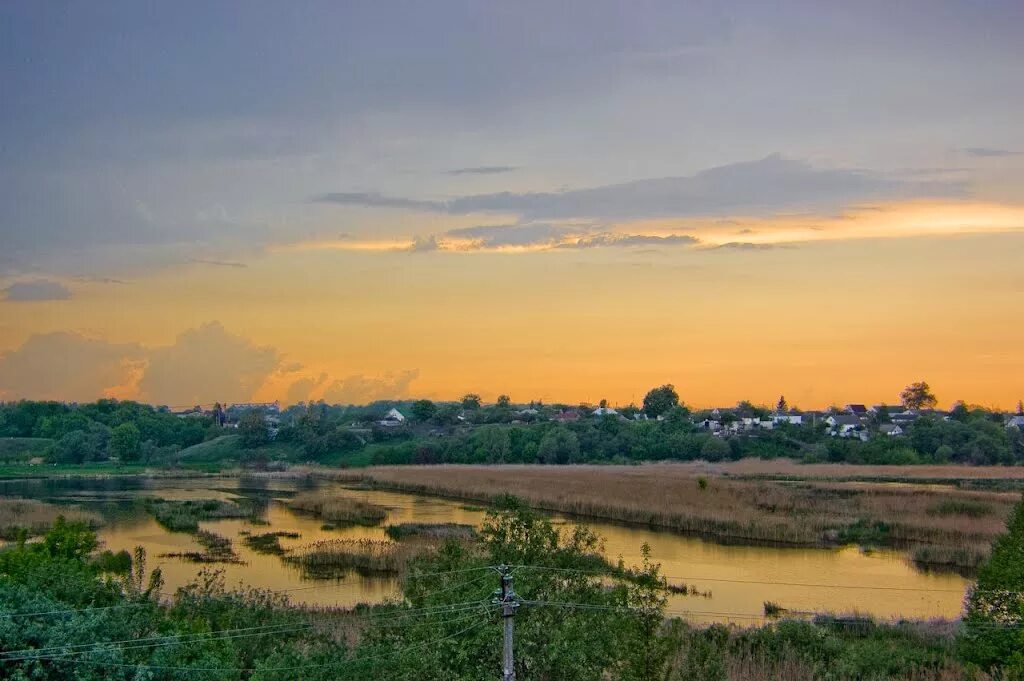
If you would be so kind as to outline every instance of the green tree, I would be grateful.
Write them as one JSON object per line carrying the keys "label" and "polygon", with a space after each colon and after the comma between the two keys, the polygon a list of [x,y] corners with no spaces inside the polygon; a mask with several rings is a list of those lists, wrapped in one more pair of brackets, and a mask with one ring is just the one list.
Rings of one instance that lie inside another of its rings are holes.
{"label": "green tree", "polygon": [[[404,627],[379,627],[366,632],[367,653],[417,649],[417,654],[362,671],[362,678],[479,679],[493,678],[500,669],[500,616],[485,604],[473,610],[463,605],[451,615],[443,606],[478,601],[499,583],[492,565],[513,565],[514,591],[531,605],[518,608],[515,621],[515,672],[519,679],[652,681],[662,678],[668,650],[661,635],[665,604],[665,581],[647,558],[640,567],[619,566],[620,579],[610,579],[599,538],[587,528],[559,531],[545,518],[514,499],[505,498],[488,515],[480,530],[481,546],[475,551],[451,541],[435,555],[412,564],[405,582],[405,596],[413,608],[436,608],[437,613],[414,618]],[[593,570],[604,564],[605,574],[595,574]]]}
{"label": "green tree", "polygon": [[116,457],[122,461],[133,461],[139,458],[141,450],[141,437],[139,429],[130,421],[119,425],[112,429],[108,442],[107,449],[109,456]]}
{"label": "green tree", "polygon": [[987,670],[1002,667],[1010,674],[1006,678],[1024,678],[1024,585],[1024,499],[1016,507],[1008,522],[1007,533],[999,537],[994,544],[989,558],[979,571],[975,585],[969,590],[964,625],[958,638],[957,647],[960,656],[964,661],[978,665]]}
{"label": "green tree", "polygon": [[649,391],[645,396],[643,402],[643,410],[648,416],[652,418],[666,414],[671,409],[679,404],[679,396],[672,384],[666,384]]}
{"label": "green tree", "polygon": [[466,410],[476,410],[480,409],[482,402],[480,396],[474,393],[468,393],[461,398],[461,407]]}
{"label": "green tree", "polygon": [[561,426],[550,429],[539,442],[537,457],[542,463],[557,464],[575,463],[579,459],[580,449],[579,440],[575,433]]}
{"label": "green tree", "polygon": [[720,461],[728,457],[731,453],[731,449],[729,445],[724,439],[716,437],[709,437],[705,442],[701,449],[701,457],[708,461]]}
{"label": "green tree", "polygon": [[937,403],[937,397],[932,393],[929,384],[924,381],[911,383],[900,394],[901,401],[905,408],[918,410],[925,409],[931,409],[935,407]]}
{"label": "green tree", "polygon": [[269,429],[265,419],[262,413],[255,410],[250,410],[240,419],[238,428],[242,446],[249,449],[257,448],[268,443],[270,439]]}
{"label": "green tree", "polygon": [[411,406],[410,411],[412,418],[416,421],[423,422],[428,421],[436,415],[438,409],[434,402],[426,399],[416,400]]}
{"label": "green tree", "polygon": [[787,413],[789,408],[784,395],[781,394],[776,406],[776,412],[781,413]]}
{"label": "green tree", "polygon": [[502,408],[509,408],[511,405],[511,400],[510,396],[506,394],[503,394],[498,396],[496,403],[496,406]]}

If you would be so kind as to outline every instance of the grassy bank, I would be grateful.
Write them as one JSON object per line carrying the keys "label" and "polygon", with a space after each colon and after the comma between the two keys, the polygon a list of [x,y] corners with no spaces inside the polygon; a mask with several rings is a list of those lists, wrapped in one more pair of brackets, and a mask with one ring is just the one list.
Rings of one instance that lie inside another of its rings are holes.
{"label": "grassy bank", "polygon": [[931,567],[971,571],[987,553],[992,541],[1003,529],[1007,515],[1019,496],[1014,493],[977,491],[930,486],[814,480],[788,481],[738,479],[693,466],[666,464],[638,466],[476,466],[378,467],[334,476],[375,487],[490,503],[506,494],[516,495],[538,509],[620,521],[633,522],[711,538],[723,542],[807,546],[828,546],[848,543],[899,548],[919,552],[920,561]]}

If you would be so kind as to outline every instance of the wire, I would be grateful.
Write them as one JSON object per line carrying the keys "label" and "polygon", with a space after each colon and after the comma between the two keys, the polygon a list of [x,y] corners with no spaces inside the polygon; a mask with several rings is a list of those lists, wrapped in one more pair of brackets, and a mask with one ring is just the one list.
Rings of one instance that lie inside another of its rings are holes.
{"label": "wire", "polygon": [[[15,661],[21,659],[44,659],[38,654],[50,651],[65,651],[61,655],[82,654],[104,649],[112,645],[120,645],[126,650],[216,640],[288,633],[307,629],[317,626],[313,621],[301,624],[281,624],[174,635],[122,640],[25,649],[0,652],[0,661]],[[392,613],[379,613],[366,619],[386,618],[390,621],[383,626],[399,626],[406,620],[415,617],[463,612],[487,605],[485,600],[452,604],[447,604],[415,609],[407,609]],[[67,650],[72,648],[84,648],[84,650]]]}
{"label": "wire", "polygon": [[[359,664],[371,661],[404,656],[411,652],[455,638],[486,624],[487,619],[482,619],[461,630],[447,636],[433,639],[414,645],[396,653],[344,660],[331,663],[274,667],[252,668],[167,666],[103,662],[84,659],[63,659],[59,657],[38,657],[26,658],[78,664],[89,664],[94,666],[124,668],[140,670],[176,671],[191,672],[201,671],[214,672],[295,671],[322,668],[333,668]],[[450,620],[446,624],[462,623],[470,618],[464,616]]]}
{"label": "wire", "polygon": [[[779,586],[791,586],[825,588],[842,588],[893,591],[907,591],[965,593],[960,589],[933,589],[922,587],[902,587],[862,585],[809,583],[735,579],[668,575],[658,575],[664,579],[697,582],[703,581],[710,582],[766,585]],[[611,572],[599,570],[589,570],[530,565],[514,565],[514,569],[532,569],[587,574],[604,575],[617,578],[623,578]],[[1024,593],[1024,592],[1006,592],[1002,593]]]}

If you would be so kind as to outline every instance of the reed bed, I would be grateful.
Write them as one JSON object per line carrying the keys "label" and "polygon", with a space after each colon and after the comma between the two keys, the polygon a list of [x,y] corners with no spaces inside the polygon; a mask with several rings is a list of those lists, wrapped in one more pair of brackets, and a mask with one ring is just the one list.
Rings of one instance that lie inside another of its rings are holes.
{"label": "reed bed", "polygon": [[301,536],[298,532],[276,531],[272,532],[259,534],[242,533],[243,541],[247,547],[259,553],[274,555],[284,555],[287,551],[280,545],[280,538],[284,537],[287,538],[296,539]]}
{"label": "reed bed", "polygon": [[373,526],[385,521],[388,511],[383,507],[346,496],[337,496],[319,491],[299,493],[287,504],[292,510],[314,516],[326,521],[336,527],[358,525]]}
{"label": "reed bed", "polygon": [[161,554],[160,557],[177,558],[196,563],[224,563],[241,564],[242,562],[234,550],[231,539],[205,530],[198,530],[195,534],[196,541],[203,547],[203,551],[192,551]]}
{"label": "reed bed", "polygon": [[214,499],[188,500],[172,500],[152,499],[147,501],[146,508],[160,525],[173,532],[197,533],[199,529],[199,521],[204,520],[224,518],[244,518],[252,515],[252,510],[231,502]]}
{"label": "reed bed", "polygon": [[58,517],[63,515],[68,521],[84,521],[94,528],[99,526],[99,518],[93,514],[76,509],[64,508],[37,500],[12,498],[13,499],[0,499],[0,539],[13,540],[23,531],[29,536],[35,536],[43,534],[50,528]]}
{"label": "reed bed", "polygon": [[364,576],[381,575],[398,575],[403,573],[410,561],[436,551],[436,545],[431,543],[411,542],[397,542],[367,539],[349,540],[338,539],[318,541],[287,556],[284,560],[299,567],[306,576],[314,578],[337,578],[352,570]]}
{"label": "reed bed", "polygon": [[478,536],[475,528],[471,525],[452,523],[403,523],[387,526],[384,531],[392,540],[399,541],[411,538],[418,538],[437,541],[452,539],[467,541],[475,540]]}
{"label": "reed bed", "polygon": [[[966,549],[969,553],[946,552],[951,568],[966,569],[977,562],[971,557],[964,566],[963,555],[986,555],[993,539],[1004,531],[1006,517],[1019,497],[1018,493],[978,491],[927,485],[895,485],[887,483],[850,483],[812,480],[800,481],[747,480],[721,476],[711,477],[703,489],[695,481],[709,471],[690,465],[656,464],[640,466],[417,466],[371,468],[337,477],[376,487],[455,498],[468,501],[492,502],[504,494],[517,495],[537,509],[612,520],[640,523],[706,537],[728,543],[822,546],[855,543],[911,549],[920,546]],[[933,561],[941,556],[933,551]]]}

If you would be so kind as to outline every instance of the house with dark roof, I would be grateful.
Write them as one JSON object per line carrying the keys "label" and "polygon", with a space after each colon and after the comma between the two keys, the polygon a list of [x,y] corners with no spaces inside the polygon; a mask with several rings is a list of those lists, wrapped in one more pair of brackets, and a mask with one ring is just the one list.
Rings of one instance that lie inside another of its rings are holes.
{"label": "house with dark roof", "polygon": [[834,437],[867,439],[867,432],[863,423],[859,417],[851,414],[832,414],[827,417],[824,422],[829,426],[828,433]]}
{"label": "house with dark roof", "polygon": [[847,413],[859,417],[864,417],[868,415],[868,410],[866,406],[862,404],[847,404],[843,410]]}

